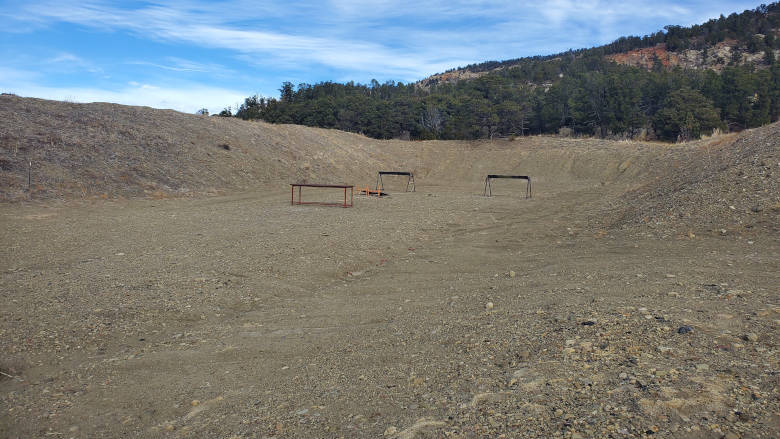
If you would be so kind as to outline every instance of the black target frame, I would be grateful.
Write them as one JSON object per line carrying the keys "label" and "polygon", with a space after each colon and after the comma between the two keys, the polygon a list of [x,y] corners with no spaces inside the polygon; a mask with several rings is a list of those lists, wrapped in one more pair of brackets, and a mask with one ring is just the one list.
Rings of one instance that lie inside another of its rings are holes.
{"label": "black target frame", "polygon": [[405,192],[409,192],[409,187],[411,184],[412,190],[410,191],[415,192],[416,190],[413,172],[401,171],[378,171],[376,188],[379,192],[384,190],[382,177],[383,175],[406,176],[408,177]]}
{"label": "black target frame", "polygon": [[491,197],[492,195],[491,180],[496,179],[518,179],[527,181],[526,188],[526,199],[532,198],[532,190],[531,177],[522,175],[510,175],[488,174],[485,180],[485,186],[483,194],[484,196]]}

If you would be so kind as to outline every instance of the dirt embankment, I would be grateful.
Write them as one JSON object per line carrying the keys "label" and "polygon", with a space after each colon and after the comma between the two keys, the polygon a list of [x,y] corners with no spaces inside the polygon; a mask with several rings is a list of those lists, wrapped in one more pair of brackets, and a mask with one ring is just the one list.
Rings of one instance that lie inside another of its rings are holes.
{"label": "dirt embankment", "polygon": [[[353,149],[360,149],[366,138],[342,132],[245,122],[233,119],[191,115],[172,111],[101,103],[77,104],[1,95],[0,100],[0,166],[2,170],[0,197],[6,200],[17,200],[27,197],[28,163],[32,162],[31,189],[33,199],[94,197],[107,198],[153,195],[164,196],[252,188],[274,181],[312,179],[322,175],[338,181],[360,174],[360,164],[353,159]],[[386,161],[381,152],[370,158],[374,163]]]}
{"label": "dirt embankment", "polygon": [[730,136],[691,143],[680,147],[671,148],[658,158],[648,177],[639,182],[640,186],[626,193],[620,200],[623,206],[616,222],[625,228],[640,223],[655,228],[672,228],[679,232],[689,232],[694,229],[711,231],[722,234],[738,231],[749,234],[762,230],[777,232],[780,220],[780,178],[777,174],[780,160],[780,124],[774,124]]}
{"label": "dirt embankment", "polygon": [[[340,131],[184,114],[173,111],[101,103],[78,104],[1,95],[0,100],[0,196],[4,200],[71,198],[107,198],[149,196],[170,196],[247,189],[299,180],[371,184],[378,169],[402,169],[414,171],[424,186],[476,185],[490,172],[512,172],[532,174],[541,182],[547,180],[552,184],[568,184],[583,181],[603,182],[621,177],[637,178],[642,173],[640,164],[664,149],[656,145],[539,137],[523,138],[515,141],[479,142],[445,141],[420,142],[382,141]],[[31,185],[28,192],[28,171]]]}
{"label": "dirt embankment", "polygon": [[[542,182],[548,180],[551,184],[570,183],[575,180],[603,181],[613,179],[626,171],[625,161],[637,163],[659,150],[658,146],[547,137],[531,137],[515,141],[481,142],[420,142],[382,141],[340,131],[184,114],[178,112],[112,104],[77,104],[1,95],[0,100],[0,164],[2,168],[0,196],[5,200],[65,198],[107,198],[149,196],[171,196],[247,189],[299,180],[370,184],[379,169],[412,169],[425,185],[477,185],[489,172],[514,172],[532,174]],[[636,165],[627,174],[636,177]]]}
{"label": "dirt embankment", "polygon": [[422,187],[454,187],[479,193],[486,173],[512,173],[532,175],[536,189],[541,193],[594,185],[624,196],[606,201],[597,219],[608,226],[637,224],[671,227],[678,232],[692,226],[719,229],[774,228],[778,221],[778,124],[733,135],[678,145],[548,137],[528,137],[510,141],[434,141],[424,142],[382,141],[340,131],[184,114],[173,111],[102,103],[78,104],[1,95],[0,100],[0,200],[95,199],[93,198],[172,197],[282,187],[292,181],[374,184],[377,169],[411,170]]}

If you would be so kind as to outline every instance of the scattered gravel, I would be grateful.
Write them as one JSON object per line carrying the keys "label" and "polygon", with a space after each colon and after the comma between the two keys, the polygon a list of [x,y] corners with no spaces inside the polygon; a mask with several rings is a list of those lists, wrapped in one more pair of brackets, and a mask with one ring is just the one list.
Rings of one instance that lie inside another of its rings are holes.
{"label": "scattered gravel", "polygon": [[[776,177],[748,176],[768,197],[732,197],[702,211],[681,195],[690,186],[707,202],[732,191],[719,176],[650,195],[642,185],[664,171],[676,182],[688,167],[647,170],[667,146],[570,139],[532,138],[493,144],[370,141],[340,132],[259,125],[247,129],[296,142],[276,149],[316,153],[324,142],[352,141],[357,156],[381,146],[373,160],[416,169],[419,174],[417,193],[400,193],[395,186],[384,199],[357,197],[352,209],[291,205],[284,174],[260,189],[225,196],[164,199],[50,200],[0,205],[0,290],[3,298],[0,325],[0,437],[225,437],[544,438],[637,437],[772,438],[780,436],[778,362],[780,260],[773,216],[762,217],[770,226],[730,227],[731,216],[771,215]],[[497,184],[492,199],[480,196],[480,178],[487,170],[523,172],[527,165],[536,177],[534,199],[524,200],[510,185]],[[775,125],[730,138],[735,149],[766,141]],[[364,164],[340,165],[336,154],[322,157],[323,168],[303,171],[324,178],[326,168],[345,173]],[[62,108],[149,112],[164,116],[170,112],[62,103]],[[247,149],[248,164],[265,152],[231,142],[228,155]],[[675,203],[685,215],[665,222],[665,203]],[[690,159],[709,160],[701,143],[685,150]],[[35,103],[23,102],[31,120],[42,120]],[[101,136],[101,126],[88,117],[83,125]],[[350,177],[369,180],[375,168]],[[647,223],[630,219],[649,214],[656,220]],[[196,117],[173,113],[168,122]],[[625,215],[626,202],[638,216]],[[15,170],[2,176],[16,182]],[[98,190],[113,186],[110,177]]]}

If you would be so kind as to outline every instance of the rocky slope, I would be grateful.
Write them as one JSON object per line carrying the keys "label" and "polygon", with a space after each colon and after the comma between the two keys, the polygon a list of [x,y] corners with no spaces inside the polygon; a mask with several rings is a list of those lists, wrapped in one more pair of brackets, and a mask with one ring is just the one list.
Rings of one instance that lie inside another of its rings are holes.
{"label": "rocky slope", "polygon": [[[619,64],[651,69],[655,66],[656,60],[666,68],[679,67],[685,69],[708,69],[720,71],[728,65],[735,63],[741,65],[752,64],[762,67],[767,67],[766,53],[748,53],[736,40],[728,40],[717,44],[705,50],[690,49],[678,51],[669,51],[664,43],[653,47],[638,49],[618,54],[608,55],[606,58]],[[780,50],[774,50],[775,58],[780,54]],[[735,61],[737,51],[739,59]]]}
{"label": "rocky slope", "polygon": [[715,140],[694,142],[679,148],[673,148],[657,160],[654,177],[648,179],[637,188],[626,193],[621,200],[625,204],[623,221],[647,224],[654,228],[671,229],[684,232],[688,229],[708,230],[722,234],[737,232],[752,234],[757,228],[777,232],[780,228],[780,178],[777,174],[780,162],[780,124],[776,123],[734,136]]}

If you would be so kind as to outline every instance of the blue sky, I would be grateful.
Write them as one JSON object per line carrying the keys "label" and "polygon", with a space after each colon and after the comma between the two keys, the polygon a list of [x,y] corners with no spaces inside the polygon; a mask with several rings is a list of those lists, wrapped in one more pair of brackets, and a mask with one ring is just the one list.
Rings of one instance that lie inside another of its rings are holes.
{"label": "blue sky", "polygon": [[282,81],[314,83],[330,80],[367,83],[371,80],[411,82],[448,69],[478,62],[547,54],[603,44],[625,35],[646,35],[671,24],[686,26],[759,6],[760,2],[740,1],[696,0],[617,1],[595,0],[508,1],[474,0],[361,1],[357,0],[289,1],[237,0],[106,1],[96,0],[67,1],[0,0],[0,92],[36,97],[81,102],[105,101],[192,112],[206,106],[212,113],[254,94],[277,97]]}

